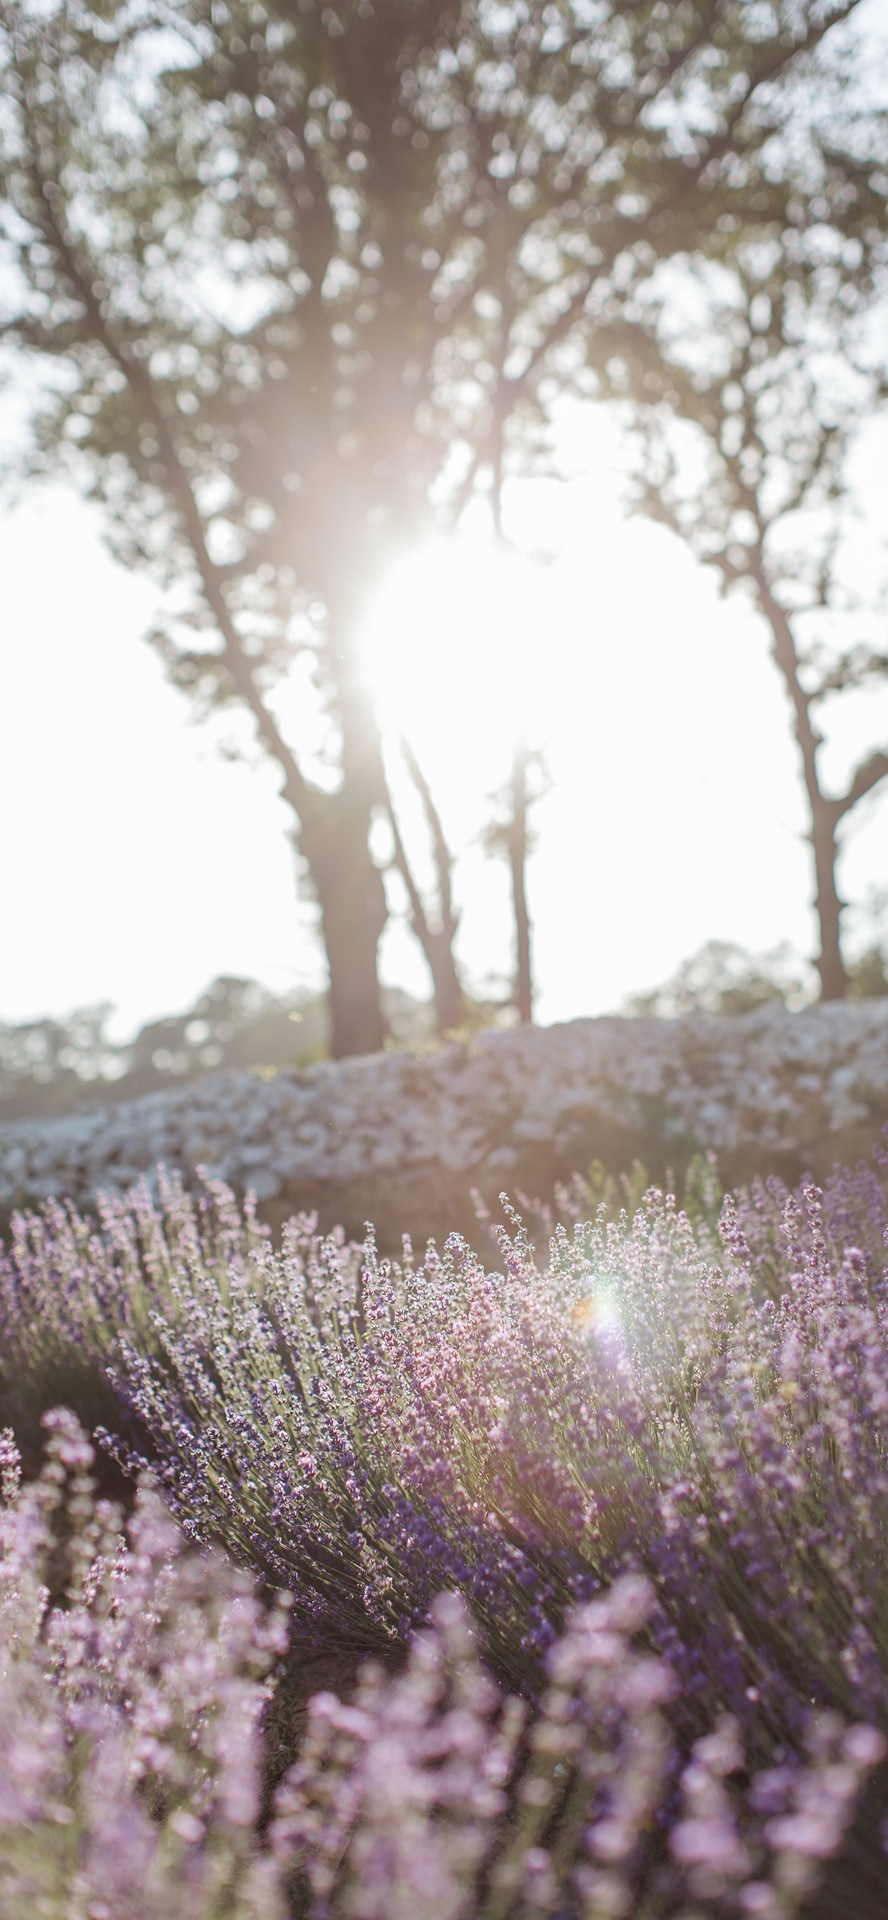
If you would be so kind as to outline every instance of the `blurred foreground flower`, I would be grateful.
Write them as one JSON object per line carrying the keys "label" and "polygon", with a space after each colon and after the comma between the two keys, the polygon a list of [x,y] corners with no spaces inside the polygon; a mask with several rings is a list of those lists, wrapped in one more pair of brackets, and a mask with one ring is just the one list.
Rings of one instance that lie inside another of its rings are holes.
{"label": "blurred foreground flower", "polygon": [[0,1694],[5,1760],[0,1796],[0,1915],[3,1920],[170,1920],[280,1920],[288,1912],[313,1920],[662,1920],[675,1912],[755,1914],[790,1920],[816,1885],[823,1860],[841,1851],[863,1782],[885,1753],[878,1731],[818,1714],[810,1720],[806,1752],[751,1780],[735,1723],[725,1720],[698,1742],[683,1769],[667,1719],[678,1695],[673,1674],[643,1645],[656,1602],[648,1580],[624,1575],[608,1594],[575,1609],[546,1659],[547,1681],[537,1708],[503,1694],[483,1666],[465,1602],[452,1592],[438,1597],[399,1677],[368,1663],[350,1704],[324,1692],[313,1699],[305,1745],[279,1791],[269,1824],[260,1819],[260,1724],[268,1668],[285,1644],[282,1609],[263,1610],[246,1580],[216,1556],[188,1551],[156,1493],[143,1487],[125,1539],[116,1513],[93,1495],[91,1449],[70,1413],[50,1415],[47,1460],[38,1481],[22,1489],[10,1436],[2,1443],[3,1505],[0,1515]]}

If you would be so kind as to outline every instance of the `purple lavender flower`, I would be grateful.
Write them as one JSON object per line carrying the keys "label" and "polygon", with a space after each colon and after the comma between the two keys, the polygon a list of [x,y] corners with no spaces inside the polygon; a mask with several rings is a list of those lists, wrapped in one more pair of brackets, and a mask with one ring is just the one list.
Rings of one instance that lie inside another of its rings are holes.
{"label": "purple lavender flower", "polygon": [[[0,1274],[2,1330],[21,1374],[74,1346],[112,1376],[106,1440],[129,1471],[149,1456],[180,1526],[292,1596],[292,1639],[400,1658],[417,1631],[432,1630],[436,1593],[456,1589],[469,1605],[487,1667],[538,1714],[578,1633],[576,1603],[598,1605],[627,1573],[647,1596],[641,1631],[651,1672],[635,1671],[633,1707],[608,1694],[601,1751],[625,1753],[626,1805],[600,1767],[585,1814],[584,1899],[616,1908],[656,1854],[660,1871],[750,1912],[788,1912],[813,1870],[829,1872],[845,1845],[860,1768],[852,1750],[824,1764],[805,1748],[815,1724],[870,1723],[874,1740],[888,1727],[888,1456],[888,1340],[882,1170],[869,1169],[790,1196],[774,1182],[725,1203],[721,1242],[662,1193],[649,1192],[635,1214],[554,1226],[548,1249],[536,1249],[516,1218],[499,1235],[500,1268],[491,1269],[460,1239],[401,1265],[297,1222],[279,1251],[218,1187],[191,1200],[169,1182],[157,1207],[146,1194],[105,1207],[99,1229],[58,1207],[19,1222]],[[15,1552],[38,1561],[60,1485],[74,1505],[72,1569],[85,1594],[98,1558],[87,1520],[82,1439],[59,1428],[52,1471],[22,1514]],[[525,1846],[514,1898],[543,1906],[567,1872],[545,1820],[562,1818],[572,1788],[529,1776]],[[155,1723],[161,1708],[149,1688],[137,1695],[145,1777],[180,1764]],[[93,1614],[75,1605],[60,1676],[92,1659]],[[170,1659],[180,1721],[200,1715],[198,1675]],[[707,1743],[730,1724],[743,1772],[719,1772]],[[628,1630],[597,1624],[582,1672],[605,1672],[601,1650]],[[670,1758],[654,1764],[653,1714],[668,1706]],[[381,1883],[398,1838],[380,1842],[366,1880]],[[619,1727],[645,1722],[635,1773]],[[233,1781],[230,1802],[249,1826],[250,1791]],[[642,1703],[667,1669],[675,1698]],[[439,1904],[450,1900],[443,1867],[428,1871]],[[885,1813],[881,1798],[866,1817],[874,1833]]]}

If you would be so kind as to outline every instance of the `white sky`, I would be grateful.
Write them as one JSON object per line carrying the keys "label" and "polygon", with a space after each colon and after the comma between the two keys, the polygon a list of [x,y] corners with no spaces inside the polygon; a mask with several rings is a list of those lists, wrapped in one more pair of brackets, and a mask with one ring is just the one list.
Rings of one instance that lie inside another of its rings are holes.
{"label": "white sky", "polygon": [[[568,484],[526,482],[511,495],[513,536],[519,544],[547,544],[558,558],[539,574],[525,563],[503,579],[466,539],[464,556],[410,563],[367,633],[381,705],[408,723],[458,851],[478,833],[480,801],[505,775],[507,734],[521,716],[545,746],[554,789],[538,810],[539,848],[529,875],[541,1022],[616,1009],[626,995],[657,983],[713,936],[762,952],[784,940],[808,954],[814,939],[802,801],[786,706],[759,621],[741,602],[721,602],[714,583],[666,533],[621,518],[612,443],[593,412],[576,418],[571,464],[584,457],[594,478]],[[15,1021],[105,999],[118,1007],[113,1030],[121,1038],[147,1017],[184,1009],[217,973],[252,975],[279,992],[324,977],[310,906],[295,901],[293,861],[274,769],[225,764],[141,638],[157,605],[156,589],[113,564],[102,546],[100,513],[55,485],[32,493],[0,519],[4,630],[0,642],[0,887],[7,929],[0,965],[0,1020]],[[511,967],[505,872],[470,845],[458,870],[462,953],[472,984]],[[888,795],[861,808],[842,874],[848,898],[860,900],[887,875]],[[861,700],[833,751],[837,774],[852,750],[888,737],[888,695]],[[383,978],[426,993],[425,965],[407,932],[393,925],[384,937]],[[424,631],[422,654],[412,644],[417,613]]]}

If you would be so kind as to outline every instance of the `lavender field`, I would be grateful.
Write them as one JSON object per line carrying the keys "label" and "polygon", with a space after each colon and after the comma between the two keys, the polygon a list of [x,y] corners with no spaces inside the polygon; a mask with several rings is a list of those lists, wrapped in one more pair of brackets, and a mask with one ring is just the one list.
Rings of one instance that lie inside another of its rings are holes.
{"label": "lavender field", "polygon": [[888,1897],[888,555],[888,8],[859,0],[0,0],[0,538],[3,596],[0,896],[8,905],[0,990],[0,1920],[886,1920]]}
{"label": "lavender field", "polygon": [[103,1920],[303,1914],[313,1920],[667,1920],[667,1916],[875,1916],[884,1910],[888,1776],[886,1189],[887,1155],[792,1194],[774,1180],[721,1200],[710,1171],[692,1181],[685,1208],[655,1189],[621,1210],[612,1193],[595,1206],[581,1180],[523,1223],[507,1204],[484,1259],[458,1236],[395,1262],[296,1218],[276,1249],[266,1228],[217,1181],[190,1195],[172,1175],[100,1205],[98,1219],[57,1203],[16,1217],[0,1269],[3,1360],[2,1713],[6,1762],[0,1793],[0,1912]]}

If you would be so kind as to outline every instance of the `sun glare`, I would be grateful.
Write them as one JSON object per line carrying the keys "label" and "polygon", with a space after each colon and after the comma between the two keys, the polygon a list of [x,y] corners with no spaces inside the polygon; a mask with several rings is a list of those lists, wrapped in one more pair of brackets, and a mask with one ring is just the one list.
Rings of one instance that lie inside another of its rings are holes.
{"label": "sun glare", "polygon": [[532,745],[542,744],[549,701],[547,571],[525,557],[466,540],[430,543],[400,561],[381,587],[370,610],[364,632],[365,671],[383,728],[406,735],[419,753],[431,745],[449,742],[456,757],[471,754],[477,772],[489,766],[494,776],[514,745],[522,738]]}
{"label": "sun glare", "polygon": [[570,1316],[571,1325],[578,1332],[614,1340],[620,1337],[623,1331],[623,1316],[619,1302],[618,1290],[611,1279],[601,1281],[573,1307]]}

